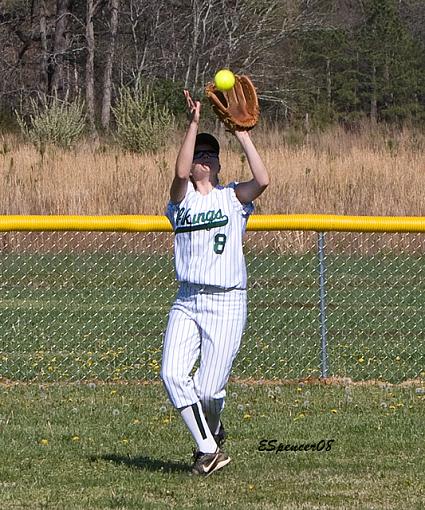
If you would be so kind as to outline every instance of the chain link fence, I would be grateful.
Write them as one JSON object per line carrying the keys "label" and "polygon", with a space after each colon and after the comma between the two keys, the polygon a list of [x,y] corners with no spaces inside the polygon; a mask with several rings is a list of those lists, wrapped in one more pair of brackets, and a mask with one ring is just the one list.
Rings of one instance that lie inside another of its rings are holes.
{"label": "chain link fence", "polygon": [[[323,250],[318,253],[318,234],[314,232],[249,232],[246,236],[245,250],[249,279],[249,316],[242,347],[234,366],[233,376],[248,379],[295,379],[325,375],[351,378],[355,380],[379,379],[396,382],[425,376],[425,234],[345,233],[325,233],[321,239]],[[0,379],[31,381],[150,380],[159,378],[163,332],[166,328],[168,312],[177,290],[173,269],[172,234],[163,232],[6,232],[0,237]]]}

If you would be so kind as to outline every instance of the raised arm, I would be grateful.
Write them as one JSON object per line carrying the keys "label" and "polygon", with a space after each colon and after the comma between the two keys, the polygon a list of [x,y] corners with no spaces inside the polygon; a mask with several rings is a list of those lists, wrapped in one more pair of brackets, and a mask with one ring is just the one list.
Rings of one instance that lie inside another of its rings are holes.
{"label": "raised arm", "polygon": [[243,149],[247,158],[253,177],[250,181],[243,182],[238,184],[235,189],[236,196],[241,203],[248,203],[256,199],[266,189],[269,184],[269,176],[264,164],[253,143],[248,131],[235,131],[235,137],[237,138]]}
{"label": "raised arm", "polygon": [[178,155],[176,161],[174,178],[170,190],[170,198],[173,203],[178,203],[183,200],[186,194],[193,157],[200,116],[200,101],[193,101],[188,91],[184,91],[189,111],[191,115],[191,119]]}

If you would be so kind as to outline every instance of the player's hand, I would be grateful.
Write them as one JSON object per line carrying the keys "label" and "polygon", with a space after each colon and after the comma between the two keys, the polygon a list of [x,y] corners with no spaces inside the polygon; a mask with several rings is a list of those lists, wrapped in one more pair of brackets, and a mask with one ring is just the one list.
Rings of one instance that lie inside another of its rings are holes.
{"label": "player's hand", "polygon": [[190,118],[190,121],[199,124],[200,114],[201,105],[200,101],[194,101],[191,96],[188,90],[184,90],[184,94],[186,99],[188,110]]}

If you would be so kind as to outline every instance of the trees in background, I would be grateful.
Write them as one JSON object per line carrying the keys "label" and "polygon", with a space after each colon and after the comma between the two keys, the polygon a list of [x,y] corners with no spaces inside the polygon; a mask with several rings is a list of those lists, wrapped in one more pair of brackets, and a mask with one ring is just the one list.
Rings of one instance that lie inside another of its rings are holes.
{"label": "trees in background", "polygon": [[204,86],[219,68],[226,67],[251,76],[258,87],[264,114],[274,120],[294,123],[307,117],[318,124],[336,121],[351,123],[364,116],[376,121],[423,121],[425,110],[425,26],[423,2],[418,0],[291,0],[286,2],[259,0],[158,0],[154,3],[143,0],[3,0],[0,6],[0,110],[3,116],[30,98],[53,97],[60,99],[84,98],[89,126],[94,135],[98,129],[109,130],[111,113],[121,87],[147,83],[159,103],[166,102],[173,113],[178,114],[184,107],[180,89],[187,87],[200,97]]}
{"label": "trees in background", "polygon": [[383,120],[391,122],[395,121],[414,120],[420,121],[424,119],[425,81],[425,48],[417,33],[413,31],[414,19],[411,26],[402,16],[403,3],[390,0],[363,0],[345,18],[341,12],[334,16],[332,26],[319,29],[314,37],[302,36],[300,40],[301,63],[310,71],[312,81],[316,82],[316,90],[311,87],[308,99],[309,109],[324,120],[341,120],[351,123],[360,117],[368,116],[372,121]]}

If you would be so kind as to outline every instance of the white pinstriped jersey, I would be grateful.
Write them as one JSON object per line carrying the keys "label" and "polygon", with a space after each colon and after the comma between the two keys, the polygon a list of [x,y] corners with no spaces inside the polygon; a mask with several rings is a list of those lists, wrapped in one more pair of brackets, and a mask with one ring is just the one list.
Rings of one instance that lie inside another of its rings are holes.
{"label": "white pinstriped jersey", "polygon": [[242,247],[242,240],[248,218],[254,208],[253,203],[241,204],[237,198],[234,189],[237,183],[233,182],[224,187],[219,185],[205,196],[195,190],[191,182],[189,182],[185,198],[178,204],[169,203],[166,214],[172,225],[175,235],[175,242],[174,246],[176,275],[178,281],[224,288],[232,288],[245,289],[247,285],[246,267]]}

